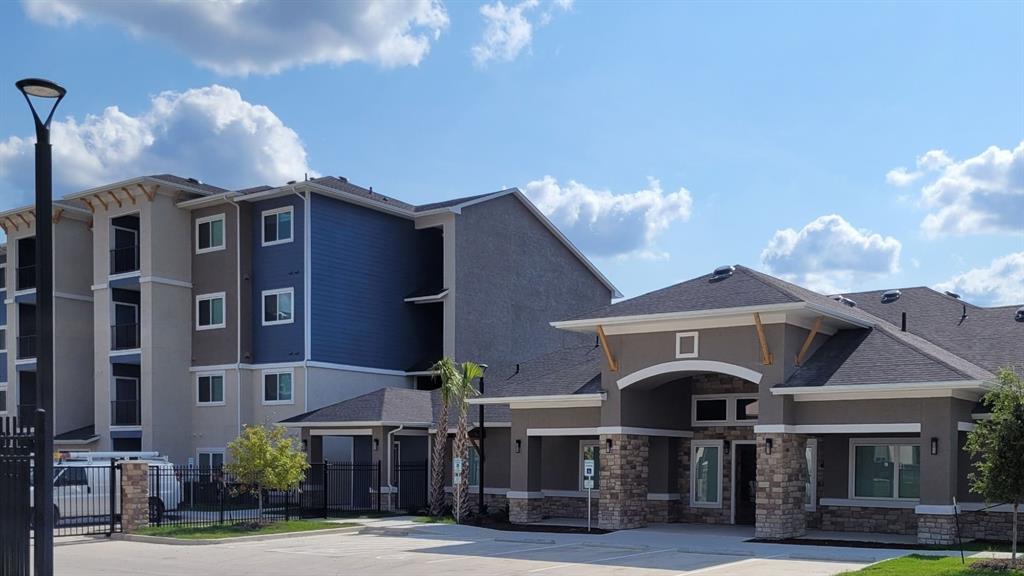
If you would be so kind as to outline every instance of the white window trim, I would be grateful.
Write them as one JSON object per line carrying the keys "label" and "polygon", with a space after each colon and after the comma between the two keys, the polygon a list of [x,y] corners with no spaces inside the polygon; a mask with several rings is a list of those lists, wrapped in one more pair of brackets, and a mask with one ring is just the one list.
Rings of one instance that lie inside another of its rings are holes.
{"label": "white window trim", "polygon": [[[757,424],[757,419],[745,420],[738,420],[736,416],[736,401],[742,399],[752,399],[756,401],[758,397],[757,393],[735,393],[733,394],[719,394],[693,395],[691,398],[691,422],[694,427],[725,426],[753,426]],[[704,400],[726,400],[726,420],[697,420],[697,402]]]}
{"label": "white window trim", "polygon": [[918,446],[920,455],[922,450],[920,438],[853,438],[849,439],[848,470],[848,499],[855,500],[909,502],[919,502],[920,498],[898,498],[900,484],[901,468],[897,461],[893,481],[893,497],[871,497],[855,495],[856,463],[855,451],[856,446]]}
{"label": "white window trim", "polygon": [[[289,243],[294,241],[294,211],[293,206],[289,206],[263,211],[261,215],[260,225],[261,229],[261,245],[265,247],[281,244]],[[269,216],[286,212],[291,213],[291,217],[289,220],[290,231],[289,238],[270,241],[267,241],[265,235],[266,230],[265,225],[265,219]]]}
{"label": "white window trim", "polygon": [[805,504],[805,510],[812,512],[816,510],[817,506],[817,486],[818,450],[817,439],[812,438],[806,440],[806,446],[811,450],[812,456],[811,460],[812,464],[808,469],[810,490],[810,504]]}
{"label": "white window trim", "polygon": [[[200,463],[202,454],[207,454],[211,455],[218,454],[222,456],[222,462],[226,463],[226,448],[196,448],[196,467],[198,470]],[[212,457],[211,459],[211,468],[212,466]]]}
{"label": "white window trim", "polygon": [[[261,374],[260,385],[260,396],[262,405],[295,405],[296,390],[294,374],[294,370],[290,368],[287,369],[273,369],[263,370]],[[276,374],[289,374],[291,378],[291,400],[266,400],[265,391],[265,382],[266,376]]]}
{"label": "white window trim", "polygon": [[[676,340],[675,355],[676,359],[699,358],[699,333],[695,331],[690,332],[680,332],[675,334]],[[693,352],[681,352],[681,343],[684,338],[688,338],[693,337]]]}
{"label": "white window trim", "polygon": [[[578,468],[577,473],[579,490],[585,494],[586,490],[583,485],[584,478],[583,476],[584,448],[588,446],[594,446],[598,448],[599,457],[600,459],[601,447],[600,449],[601,443],[599,439],[587,439],[579,441],[578,458]],[[597,488],[594,489],[595,493],[600,490],[600,481],[599,479],[601,463],[599,459],[596,472],[598,476]]]}
{"label": "white window trim", "polygon": [[[195,224],[195,250],[196,254],[202,254],[212,252],[226,250],[226,238],[227,236],[225,214],[221,213],[214,215],[196,219]],[[222,224],[222,243],[218,246],[213,246],[206,248],[200,248],[199,238],[199,233],[200,225],[206,223],[211,223],[219,220]]]}
{"label": "white window trim", "polygon": [[[226,293],[223,292],[196,295],[195,300],[195,330],[199,331],[226,328],[227,312]],[[222,310],[223,316],[221,324],[214,324],[203,326],[200,325],[200,320],[199,303],[202,301],[218,299],[222,299]]]}
{"label": "white window trim", "polygon": [[[226,395],[226,379],[224,371],[208,371],[206,372],[200,372],[196,373],[195,384],[195,400],[197,406],[221,406],[225,405]],[[222,384],[222,401],[201,402],[199,398],[199,380],[204,377],[220,377]]]}
{"label": "white window trim", "polygon": [[[260,311],[261,317],[261,322],[263,326],[269,326],[287,324],[292,324],[295,320],[295,310],[294,287],[266,290],[261,292],[261,307]],[[275,296],[282,294],[289,294],[291,298],[292,309],[290,318],[286,320],[279,320],[267,321],[265,304],[267,296]]]}
{"label": "white window trim", "polygon": [[[724,444],[724,440],[692,440],[690,450],[690,506],[697,508],[721,508],[723,497]],[[697,449],[702,447],[717,447],[718,451],[718,493],[716,502],[695,502],[696,482],[695,476],[696,460],[696,453]]]}

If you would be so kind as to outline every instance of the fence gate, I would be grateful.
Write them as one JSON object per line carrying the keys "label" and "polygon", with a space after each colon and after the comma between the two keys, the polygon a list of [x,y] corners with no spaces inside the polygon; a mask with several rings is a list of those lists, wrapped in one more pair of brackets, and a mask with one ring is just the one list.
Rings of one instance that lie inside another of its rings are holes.
{"label": "fence gate", "polygon": [[32,520],[31,487],[32,461],[35,443],[32,430],[14,418],[0,418],[0,576],[30,574],[30,528]]}

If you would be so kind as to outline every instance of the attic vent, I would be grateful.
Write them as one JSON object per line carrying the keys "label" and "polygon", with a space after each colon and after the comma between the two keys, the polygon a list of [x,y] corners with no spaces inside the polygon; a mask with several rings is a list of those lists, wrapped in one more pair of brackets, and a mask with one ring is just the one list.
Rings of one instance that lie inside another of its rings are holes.
{"label": "attic vent", "polygon": [[901,291],[897,289],[898,290],[888,290],[882,293],[881,298],[881,303],[885,304],[894,302],[898,300],[901,295]]}
{"label": "attic vent", "polygon": [[1019,308],[1018,308],[1015,313],[1015,321],[1020,322],[1024,322],[1024,306],[1023,306]]}
{"label": "attic vent", "polygon": [[190,177],[191,178],[187,178],[187,182],[188,181],[195,184],[200,184],[202,183],[198,180]]}
{"label": "attic vent", "polygon": [[291,181],[286,182],[286,185],[292,185],[296,184],[296,182],[295,180],[291,180]]}
{"label": "attic vent", "polygon": [[948,291],[943,292],[948,296],[955,299],[959,299],[962,297],[957,293],[949,291]]}
{"label": "attic vent", "polygon": [[716,267],[713,272],[709,281],[714,282],[720,281],[732,276],[735,270],[735,266],[729,265]]}
{"label": "attic vent", "polygon": [[347,183],[348,181],[346,177],[342,176],[337,176],[337,179],[343,182]]}
{"label": "attic vent", "polygon": [[850,307],[856,307],[857,305],[855,301],[842,295],[835,295],[831,297],[835,301]]}

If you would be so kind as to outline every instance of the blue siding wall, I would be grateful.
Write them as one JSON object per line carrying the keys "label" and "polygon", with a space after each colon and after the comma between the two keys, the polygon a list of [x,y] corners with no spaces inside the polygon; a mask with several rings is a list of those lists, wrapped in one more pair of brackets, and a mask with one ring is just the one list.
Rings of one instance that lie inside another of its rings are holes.
{"label": "blue siding wall", "polygon": [[[300,361],[304,359],[304,254],[303,250],[304,232],[304,201],[295,194],[255,203],[252,209],[252,292],[253,362],[259,363]],[[291,287],[294,291],[294,322],[290,324],[262,326],[262,291]],[[262,247],[262,211],[291,205],[293,209],[293,242]]]}
{"label": "blue siding wall", "polygon": [[439,248],[439,243],[423,242],[425,231],[416,231],[412,221],[318,195],[313,195],[311,213],[312,311],[312,360],[357,366],[404,370],[424,361],[434,361],[440,353],[440,337],[439,304],[417,305],[405,303],[403,299],[429,283],[424,279],[432,260],[426,252]]}

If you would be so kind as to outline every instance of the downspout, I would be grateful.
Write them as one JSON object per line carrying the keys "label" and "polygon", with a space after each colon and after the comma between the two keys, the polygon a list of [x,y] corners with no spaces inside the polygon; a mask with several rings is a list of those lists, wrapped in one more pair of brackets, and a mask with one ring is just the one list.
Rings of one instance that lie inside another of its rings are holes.
{"label": "downspout", "polygon": [[310,210],[311,206],[309,190],[304,195],[296,190],[294,185],[290,188],[293,193],[304,200],[303,261],[304,266],[303,275],[303,289],[304,311],[303,325],[304,337],[304,360],[303,364],[304,388],[303,398],[304,406],[304,411],[308,411],[309,383],[308,364],[310,360],[311,352],[311,271],[310,267],[311,263],[310,229],[311,217]]}
{"label": "downspout", "polygon": [[241,288],[241,235],[240,231],[241,225],[240,205],[233,198],[228,198],[229,202],[235,206],[236,210],[236,322],[236,398],[237,402],[236,411],[238,433],[241,437],[242,429],[242,407],[241,361],[242,357],[241,352],[242,315],[241,304],[242,295]]}
{"label": "downspout", "polygon": [[394,492],[395,488],[392,484],[392,470],[394,467],[391,460],[392,458],[393,436],[395,433],[400,431],[404,428],[404,424],[400,424],[399,427],[389,432],[387,436],[387,440],[388,444],[387,448],[388,460],[387,484],[390,495]]}

